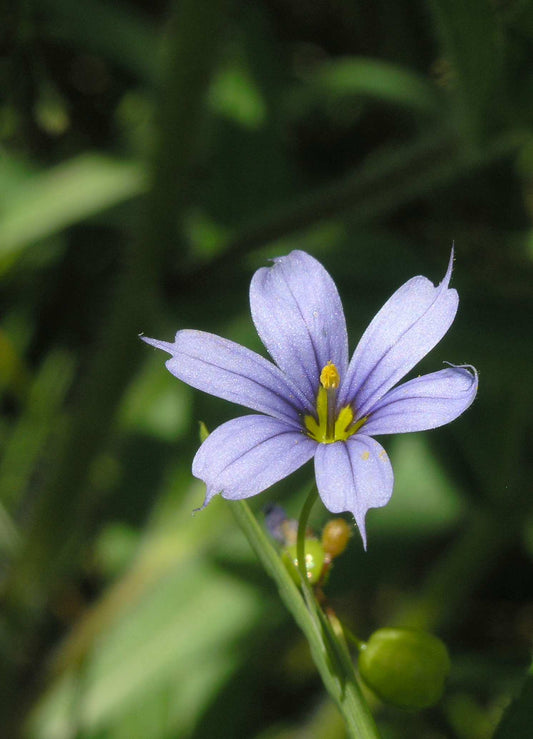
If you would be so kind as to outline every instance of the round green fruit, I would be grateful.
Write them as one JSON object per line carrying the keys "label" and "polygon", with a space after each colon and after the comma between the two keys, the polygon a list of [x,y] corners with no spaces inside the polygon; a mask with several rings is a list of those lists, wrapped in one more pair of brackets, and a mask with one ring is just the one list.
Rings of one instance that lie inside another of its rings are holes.
{"label": "round green fruit", "polygon": [[364,681],[382,700],[395,706],[412,709],[421,709],[435,704],[441,698],[450,668],[450,661],[447,649],[441,640],[426,632],[403,629],[384,628],[375,632],[361,650],[359,658],[359,672]]}
{"label": "round green fruit", "polygon": [[[321,542],[315,539],[305,539],[305,563],[308,580],[311,584],[316,584],[319,580],[324,566],[325,554]],[[286,547],[282,552],[282,559],[287,569],[294,581],[298,586],[301,582],[300,575],[298,568],[297,547],[296,544]]]}

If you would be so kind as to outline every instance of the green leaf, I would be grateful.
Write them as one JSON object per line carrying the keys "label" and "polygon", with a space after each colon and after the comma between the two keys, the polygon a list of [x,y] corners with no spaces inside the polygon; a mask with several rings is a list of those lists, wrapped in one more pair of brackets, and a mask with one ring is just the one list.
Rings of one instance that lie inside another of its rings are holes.
{"label": "green leaf", "polygon": [[350,95],[364,96],[423,113],[437,115],[441,109],[440,98],[437,89],[420,75],[406,68],[380,60],[365,58],[347,58],[325,64],[312,80],[322,94],[336,97]]}
{"label": "green leaf", "polygon": [[533,665],[530,669],[522,688],[521,694],[510,705],[505,712],[500,723],[497,728],[493,739],[530,739],[533,732]]}
{"label": "green leaf", "polygon": [[234,62],[219,70],[212,83],[209,94],[209,103],[213,110],[244,127],[252,130],[262,127],[266,117],[266,107],[259,89],[248,68],[243,60],[235,60]]}
{"label": "green leaf", "polygon": [[[128,716],[137,714],[140,705],[147,706],[166,692],[169,698],[167,721],[174,737],[186,735],[219,686],[237,667],[241,659],[240,651],[234,647],[256,625],[261,614],[261,604],[252,588],[221,572],[204,560],[188,561],[187,567],[175,567],[166,577],[154,583],[141,600],[125,611],[113,626],[99,634],[80,670],[70,668],[52,686],[32,715],[28,735],[35,739],[67,739],[76,735],[71,723],[73,719],[81,730],[91,733],[128,720]],[[150,737],[169,735],[163,729],[157,733],[152,726]]]}
{"label": "green leaf", "polygon": [[[246,583],[223,571],[212,559],[209,547],[215,533],[224,547],[233,546],[228,533],[234,526],[221,499],[192,520],[190,513],[199,493],[196,483],[185,489],[183,479],[191,477],[178,469],[141,539],[136,555],[129,569],[82,615],[57,651],[50,671],[48,684],[31,712],[27,726],[30,739],[71,739],[77,735],[98,736],[103,731],[114,737],[148,736],[152,739],[162,739],[169,736],[188,736],[195,722],[223,685],[241,665],[247,653],[240,648],[263,623],[265,609],[253,583]],[[276,612],[268,611],[268,628],[277,627]],[[244,540],[241,546],[247,556],[248,549]]]}
{"label": "green leaf", "polygon": [[15,258],[27,247],[39,240],[52,235],[71,225],[139,194],[145,189],[145,178],[142,170],[136,163],[121,161],[95,154],[85,154],[40,173],[30,175],[2,200],[0,212],[0,274],[7,269]]}

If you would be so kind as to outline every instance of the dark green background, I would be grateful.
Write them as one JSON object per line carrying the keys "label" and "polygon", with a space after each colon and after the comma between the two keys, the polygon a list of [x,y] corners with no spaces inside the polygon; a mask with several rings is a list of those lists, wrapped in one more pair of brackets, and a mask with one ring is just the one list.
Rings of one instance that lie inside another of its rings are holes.
{"label": "dark green background", "polygon": [[[533,4],[525,0],[416,1],[184,0],[180,2],[21,0],[2,10],[0,76],[0,383],[2,410],[0,425],[0,722],[7,738],[54,739],[333,739],[344,736],[339,717],[321,687],[305,645],[220,498],[193,518],[205,491],[189,472],[201,419],[212,429],[241,410],[188,389],[164,370],[163,356],[138,341],[139,332],[169,340],[180,327],[207,329],[262,352],[249,317],[247,290],[254,269],[297,247],[318,257],[336,280],[345,306],[353,349],[369,320],[396,288],[415,273],[441,280],[453,240],[457,249],[453,283],[462,298],[455,325],[417,371],[440,370],[443,360],[473,363],[481,373],[478,399],[464,417],[447,427],[425,434],[383,439],[396,471],[392,504],[368,515],[369,550],[365,555],[357,535],[333,570],[326,594],[340,618],[364,639],[377,627],[402,624],[432,629],[449,643],[453,666],[446,694],[437,708],[416,714],[372,704],[384,739],[489,739],[528,670],[533,632],[533,521],[531,428],[533,345]],[[313,470],[310,466],[251,502],[258,513],[266,501],[279,501],[296,517]],[[521,705],[502,727],[499,739],[531,736],[526,689]],[[317,505],[313,523],[319,530],[329,515]]]}

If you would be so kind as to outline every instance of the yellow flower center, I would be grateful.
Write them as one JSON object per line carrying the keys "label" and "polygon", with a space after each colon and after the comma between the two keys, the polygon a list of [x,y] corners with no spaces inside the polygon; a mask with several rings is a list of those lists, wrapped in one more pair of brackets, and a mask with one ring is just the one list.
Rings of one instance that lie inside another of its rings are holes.
{"label": "yellow flower center", "polygon": [[324,367],[320,375],[320,382],[323,388],[327,390],[332,389],[338,389],[340,381],[340,376],[336,367],[330,360]]}
{"label": "yellow flower center", "polygon": [[349,405],[342,408],[336,416],[336,396],[340,381],[340,375],[335,365],[330,360],[322,370],[320,376],[320,387],[317,395],[316,408],[317,418],[310,415],[305,416],[304,423],[309,436],[320,443],[331,443],[347,439],[362,427],[366,421],[366,417],[354,422],[354,412]]}

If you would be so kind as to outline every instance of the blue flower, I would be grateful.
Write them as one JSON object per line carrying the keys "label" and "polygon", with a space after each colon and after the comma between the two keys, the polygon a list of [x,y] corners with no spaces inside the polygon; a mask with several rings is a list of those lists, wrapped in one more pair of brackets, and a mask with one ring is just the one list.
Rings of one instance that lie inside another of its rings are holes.
{"label": "blue flower", "polygon": [[449,288],[453,259],[453,250],[445,277],[436,288],[425,276],[413,277],[395,292],[371,322],[349,361],[345,316],[335,283],[319,262],[305,252],[295,251],[274,260],[273,266],[257,270],[250,286],[251,313],[257,332],[275,364],[241,345],[208,333],[192,330],[179,330],[173,343],[143,337],[144,341],[172,355],[165,364],[171,373],[191,386],[258,412],[228,421],[213,431],[197,452],[192,465],[193,474],[207,484],[204,507],[217,492],[229,500],[243,499],[258,494],[314,458],[316,482],[322,502],[332,513],[352,512],[366,548],[365,516],[369,509],[384,506],[392,496],[393,472],[387,453],[372,436],[432,429],[454,420],[473,402],[479,381],[474,367],[453,366],[397,384],[444,336],[454,319],[458,305],[457,291]]}

